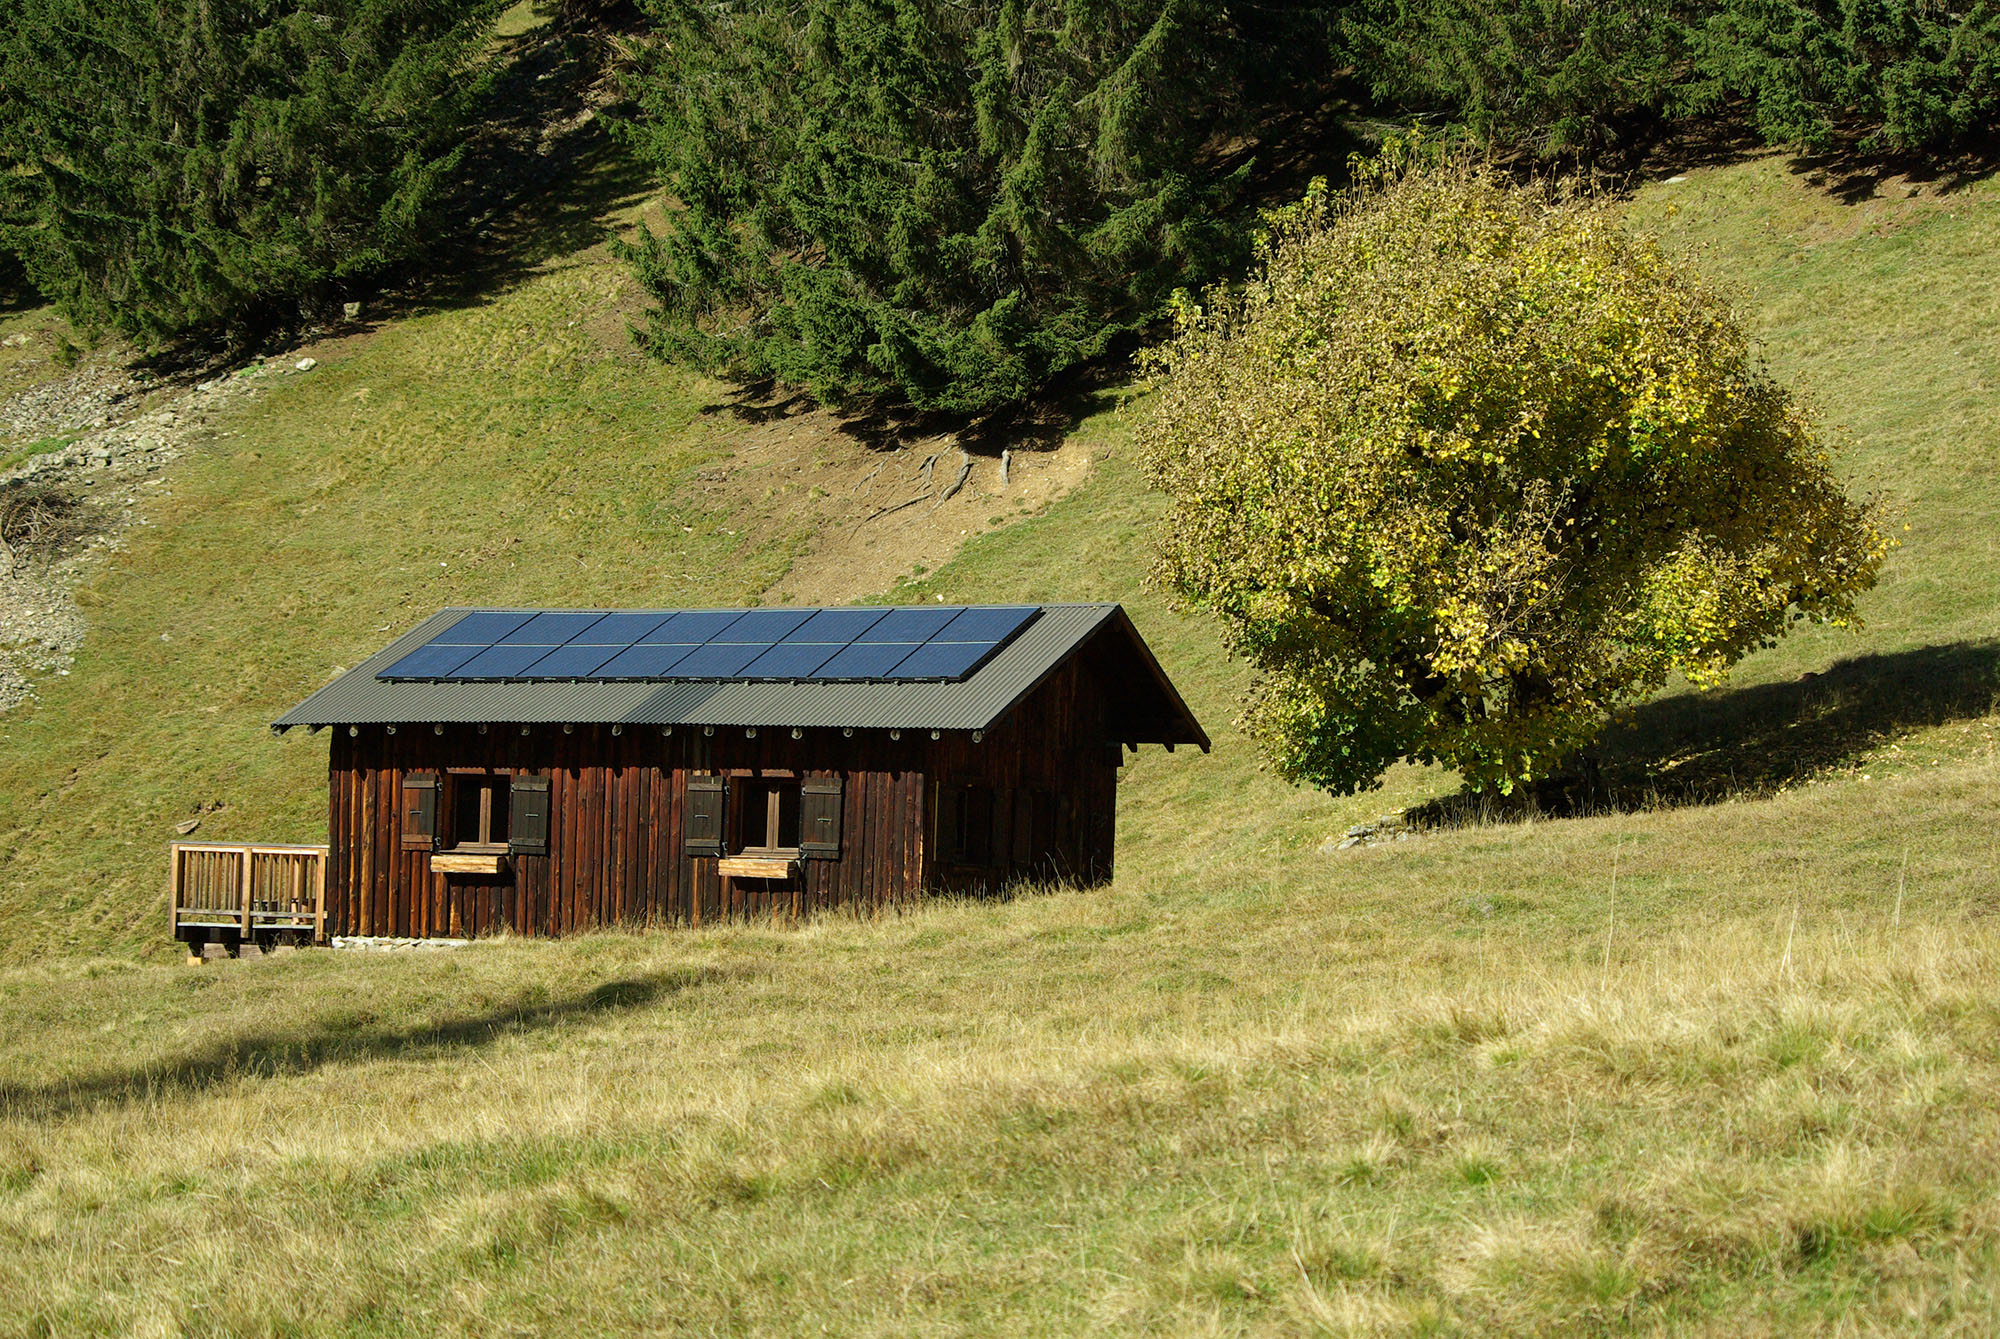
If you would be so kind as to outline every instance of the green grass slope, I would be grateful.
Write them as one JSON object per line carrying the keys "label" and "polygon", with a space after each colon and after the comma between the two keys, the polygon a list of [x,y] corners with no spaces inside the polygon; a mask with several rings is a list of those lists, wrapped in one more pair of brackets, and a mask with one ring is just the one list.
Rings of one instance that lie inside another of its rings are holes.
{"label": "green grass slope", "polygon": [[[1814,386],[1857,486],[1887,492],[1911,526],[1858,635],[1815,630],[1744,666],[1736,685],[1632,712],[1609,747],[1612,773],[1657,779],[1595,817],[1468,826],[1378,848],[1323,850],[1349,822],[1451,790],[1449,777],[1401,768],[1378,794],[1340,803],[1278,786],[1228,722],[1243,677],[1201,622],[1174,617],[1141,590],[1151,499],[1126,451],[1127,410],[1108,403],[1082,425],[1099,463],[1090,483],[1041,515],[979,539],[896,598],[1123,598],[1218,740],[1213,755],[1150,752],[1127,768],[1113,887],[922,910],[893,921],[482,944],[444,957],[315,955],[201,971],[150,965],[160,847],[190,801],[225,799],[203,836],[313,836],[324,744],[264,736],[261,724],[339,664],[448,600],[734,600],[786,560],[674,507],[675,487],[716,441],[694,411],[709,389],[626,364],[566,333],[578,307],[617,302],[614,277],[591,262],[552,271],[489,303],[401,325],[248,407],[92,591],[92,642],[39,708],[0,724],[0,933],[17,965],[0,978],[0,1328],[30,1333],[461,1335],[519,1332],[991,1334],[1991,1333],[2000,1327],[2000,937],[2000,773],[1994,697],[2000,350],[1991,337],[2000,192],[1839,206],[1768,159],[1649,189],[1632,207],[1740,290],[1781,370]],[[117,955],[27,961],[66,947]]]}

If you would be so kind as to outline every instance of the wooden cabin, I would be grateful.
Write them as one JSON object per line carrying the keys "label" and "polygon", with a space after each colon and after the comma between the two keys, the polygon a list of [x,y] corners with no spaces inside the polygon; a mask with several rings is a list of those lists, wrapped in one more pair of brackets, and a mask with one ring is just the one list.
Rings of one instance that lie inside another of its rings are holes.
{"label": "wooden cabin", "polygon": [[706,923],[733,917],[800,917],[831,906],[872,912],[933,890],[989,893],[1023,880],[1101,884],[1114,869],[1117,773],[1124,751],[1145,743],[1210,747],[1206,735],[1118,604],[893,608],[609,611],[450,609],[433,616],[287,713],[272,728],[331,729],[324,929],[329,936],[466,937],[503,930],[550,936],[613,923]]}

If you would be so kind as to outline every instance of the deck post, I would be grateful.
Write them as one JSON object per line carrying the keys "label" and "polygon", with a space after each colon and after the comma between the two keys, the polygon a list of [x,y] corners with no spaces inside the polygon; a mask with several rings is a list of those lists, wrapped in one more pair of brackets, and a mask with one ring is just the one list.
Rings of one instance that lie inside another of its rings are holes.
{"label": "deck post", "polygon": [[252,870],[254,862],[254,850],[247,847],[240,852],[241,862],[241,915],[242,935],[245,941],[250,939],[252,931]]}

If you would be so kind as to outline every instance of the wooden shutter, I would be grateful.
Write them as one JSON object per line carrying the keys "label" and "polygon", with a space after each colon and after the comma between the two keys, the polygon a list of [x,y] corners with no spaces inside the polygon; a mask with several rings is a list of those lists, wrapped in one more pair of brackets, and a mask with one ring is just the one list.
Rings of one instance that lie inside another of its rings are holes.
{"label": "wooden shutter", "polygon": [[690,775],[687,780],[684,851],[688,856],[718,856],[722,854],[722,844],[725,778],[713,775]]}
{"label": "wooden shutter", "polygon": [[407,773],[402,780],[401,829],[401,848],[405,850],[430,850],[434,848],[437,828],[438,777],[434,772]]}
{"label": "wooden shutter", "polygon": [[550,779],[545,775],[524,775],[514,776],[511,781],[508,838],[508,848],[511,853],[547,855],[550,820]]}
{"label": "wooden shutter", "polygon": [[833,859],[839,858],[843,796],[843,782],[839,777],[806,779],[801,786],[800,854],[804,858]]}

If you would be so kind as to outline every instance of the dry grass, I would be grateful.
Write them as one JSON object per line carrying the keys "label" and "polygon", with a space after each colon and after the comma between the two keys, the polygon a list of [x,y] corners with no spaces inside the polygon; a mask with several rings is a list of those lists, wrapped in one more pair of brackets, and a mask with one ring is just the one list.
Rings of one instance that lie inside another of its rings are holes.
{"label": "dry grass", "polygon": [[[1272,870],[1295,893],[1246,902],[1222,870],[1197,887],[1132,878],[1113,891],[931,909],[892,923],[487,944],[442,957],[315,955],[197,972],[114,963],[0,977],[0,1007],[12,1024],[0,1109],[0,1314],[23,1332],[465,1334],[518,1332],[997,1333],[1994,1332],[2000,1195],[2000,952],[1977,881],[1923,869],[1898,926],[1885,890],[1814,883],[1688,890],[1680,913],[1644,895],[1672,855],[1622,850],[1633,893],[1606,956],[1603,918],[1614,827],[1496,834],[1596,868],[1592,924],[1529,885],[1530,910],[1479,911],[1383,854],[1334,879],[1303,857]],[[1477,835],[1441,837],[1434,876],[1477,858]],[[1758,807],[1762,823],[1810,822],[1801,799]]]}

